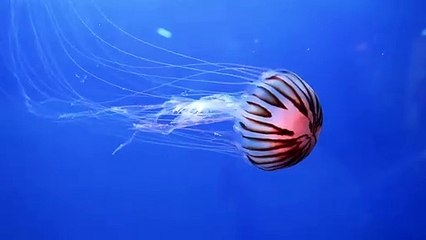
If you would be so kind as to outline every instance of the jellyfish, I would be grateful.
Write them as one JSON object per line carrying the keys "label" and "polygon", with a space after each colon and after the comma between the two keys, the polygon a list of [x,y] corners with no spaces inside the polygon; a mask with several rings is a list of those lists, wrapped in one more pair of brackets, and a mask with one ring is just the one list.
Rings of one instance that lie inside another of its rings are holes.
{"label": "jellyfish", "polygon": [[114,150],[114,154],[128,144],[135,141],[199,150],[204,150],[244,158],[260,169],[268,171],[282,169],[295,165],[310,154],[317,142],[322,126],[323,118],[322,109],[317,95],[311,86],[295,73],[287,70],[277,70],[237,64],[208,61],[154,44],[121,26],[103,6],[102,2],[69,0],[59,1],[41,0],[35,1],[11,0],[11,24],[9,33],[11,70],[18,82],[25,103],[30,113],[60,121],[80,121],[98,126],[109,134],[126,135],[128,139]]}

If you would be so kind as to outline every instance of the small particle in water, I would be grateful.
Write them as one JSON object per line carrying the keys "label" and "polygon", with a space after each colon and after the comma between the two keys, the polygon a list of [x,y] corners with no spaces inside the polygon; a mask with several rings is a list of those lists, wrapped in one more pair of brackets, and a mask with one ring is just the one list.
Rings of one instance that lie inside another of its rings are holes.
{"label": "small particle in water", "polygon": [[158,28],[157,31],[158,34],[166,38],[170,38],[172,37],[172,33],[168,30],[163,28]]}
{"label": "small particle in water", "polygon": [[426,37],[426,28],[422,30],[421,35],[421,36]]}

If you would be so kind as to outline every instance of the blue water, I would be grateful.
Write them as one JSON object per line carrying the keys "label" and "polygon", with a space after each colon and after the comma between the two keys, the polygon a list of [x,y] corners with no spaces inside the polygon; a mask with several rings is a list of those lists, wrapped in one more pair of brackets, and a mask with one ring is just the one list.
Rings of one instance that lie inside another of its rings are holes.
{"label": "blue water", "polygon": [[[426,239],[426,176],[426,130],[426,37],[421,34],[426,28],[425,1],[344,1],[324,0],[314,1],[205,1],[183,0],[179,1],[124,1],[115,7],[127,6],[129,14],[114,17],[124,24],[139,20],[138,15],[153,31],[151,42],[208,60],[289,69],[301,74],[315,87],[324,108],[324,126],[318,145],[307,159],[294,167],[275,172],[264,172],[239,159],[211,152],[174,148],[136,142],[129,145],[116,155],[110,153],[124,140],[107,132],[115,126],[98,126],[81,123],[60,123],[28,113],[10,67],[7,36],[10,11],[7,0],[0,3],[2,27],[0,45],[2,60],[0,67],[0,239],[385,239]],[[155,27],[164,27],[172,31],[173,37],[168,39],[155,35]]]}

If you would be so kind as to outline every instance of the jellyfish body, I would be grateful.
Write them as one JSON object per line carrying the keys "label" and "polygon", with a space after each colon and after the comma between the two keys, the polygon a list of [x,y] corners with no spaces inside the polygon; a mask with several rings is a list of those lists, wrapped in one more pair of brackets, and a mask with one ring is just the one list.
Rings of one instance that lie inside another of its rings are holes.
{"label": "jellyfish body", "polygon": [[[310,154],[317,142],[322,126],[323,119],[322,108],[315,92],[308,84],[297,75],[289,71],[267,71],[262,73],[258,81],[254,81],[252,89],[237,97],[225,94],[215,94],[197,99],[183,98],[174,98],[156,107],[155,114],[140,114],[145,118],[140,118],[135,127],[138,131],[147,132],[160,132],[166,135],[170,135],[205,125],[233,120],[235,133],[240,136],[237,141],[224,142],[225,146],[234,144],[252,164],[263,170],[275,170],[292,166],[298,163]],[[210,136],[203,136],[207,131],[193,131],[194,141],[200,143],[207,142],[202,148],[212,150],[223,151],[229,147],[222,148],[214,143],[223,136],[216,132]],[[170,119],[165,123],[160,120],[166,117]]]}
{"label": "jellyfish body", "polygon": [[286,71],[278,72],[270,71],[264,73],[253,92],[245,98],[245,105],[241,118],[237,121],[235,129],[241,136],[241,148],[249,161],[256,166],[264,170],[274,170],[295,165],[309,155],[315,145],[322,126],[322,109],[316,94],[310,86],[296,74]]}
{"label": "jellyfish body", "polygon": [[[158,46],[139,37],[143,33],[133,34],[115,23],[103,9],[104,0],[78,1],[74,0],[60,1],[47,0],[43,1],[11,0],[10,53],[11,70],[18,81],[26,105],[29,111],[39,116],[65,121],[94,121],[101,131],[127,138],[113,153],[135,140],[156,144],[199,150],[205,150],[237,157],[245,156],[251,163],[263,170],[275,170],[291,166],[301,161],[311,152],[316,143],[322,124],[322,111],[317,96],[310,86],[294,73],[286,71],[273,71],[263,68],[237,64],[211,62]],[[145,20],[126,23],[135,25],[131,29],[140,29]]]}

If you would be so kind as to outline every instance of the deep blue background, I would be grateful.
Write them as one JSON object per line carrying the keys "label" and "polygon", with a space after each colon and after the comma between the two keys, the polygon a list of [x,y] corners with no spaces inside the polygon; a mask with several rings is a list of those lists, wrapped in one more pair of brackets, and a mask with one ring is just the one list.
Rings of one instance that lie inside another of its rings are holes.
{"label": "deep blue background", "polygon": [[[111,151],[123,140],[90,131],[80,124],[59,124],[33,116],[26,111],[12,75],[7,71],[7,34],[8,9],[6,0],[0,4],[2,25],[0,50],[4,57],[0,66],[0,239],[426,239],[426,175],[426,144],[424,127],[426,123],[426,73],[418,83],[413,83],[413,73],[426,69],[426,61],[416,56],[426,44],[420,33],[426,27],[425,2],[421,1],[331,1],[222,1],[185,1],[170,3],[163,1],[139,3],[142,12],[149,17],[150,6],[165,15],[153,14],[150,24],[168,27],[175,34],[171,41],[157,40],[171,49],[175,45],[180,51],[218,61],[286,68],[299,72],[314,85],[323,103],[325,123],[319,144],[310,158],[293,168],[273,173],[260,171],[242,161],[209,152],[200,152],[135,143],[129,146],[117,156],[111,156]],[[413,111],[419,112],[414,123],[408,114]],[[254,46],[253,39],[260,40]]]}

